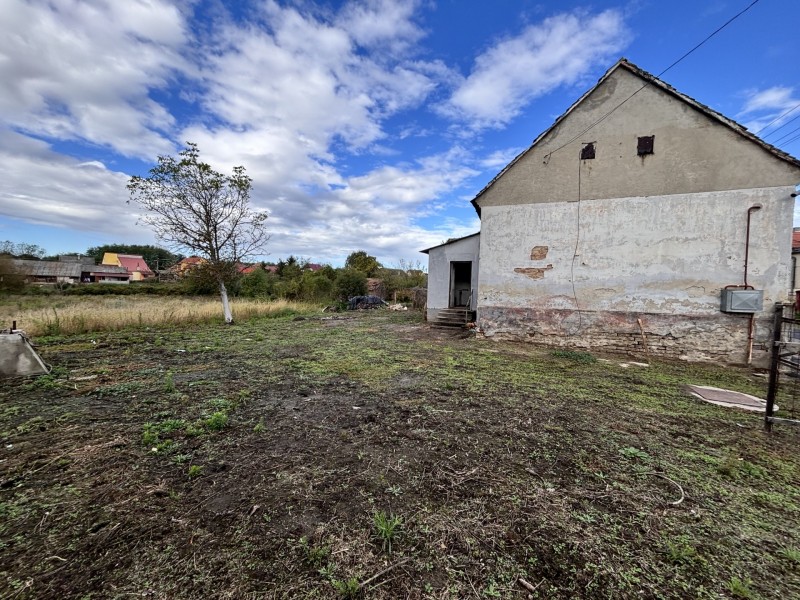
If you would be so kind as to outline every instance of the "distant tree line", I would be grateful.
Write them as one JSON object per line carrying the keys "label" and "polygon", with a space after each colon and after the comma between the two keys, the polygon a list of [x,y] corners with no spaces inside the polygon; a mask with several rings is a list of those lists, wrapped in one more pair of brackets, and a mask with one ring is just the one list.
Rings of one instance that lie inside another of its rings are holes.
{"label": "distant tree line", "polygon": [[[274,263],[260,262],[247,265],[246,273],[241,272],[244,265],[231,263],[216,266],[212,273],[203,263],[190,269],[175,283],[140,282],[129,286],[109,285],[93,285],[61,286],[59,292],[71,295],[144,294],[177,295],[214,295],[218,293],[218,270],[222,268],[226,285],[232,296],[250,298],[298,300],[316,303],[334,303],[367,293],[367,282],[369,278],[379,279],[386,298],[391,298],[395,291],[427,285],[421,261],[414,262],[401,260],[395,268],[384,267],[375,257],[362,250],[357,250],[348,255],[343,268],[335,268],[329,265],[314,265],[308,259],[292,256]],[[33,244],[7,242],[0,242],[0,292],[13,293],[50,293],[50,289],[37,286],[25,286],[25,276],[12,267],[11,258],[49,259],[46,250]],[[166,249],[151,245],[107,244],[88,248],[82,256],[89,256],[98,264],[106,252],[141,255],[153,270],[164,270],[176,265],[183,257]]]}

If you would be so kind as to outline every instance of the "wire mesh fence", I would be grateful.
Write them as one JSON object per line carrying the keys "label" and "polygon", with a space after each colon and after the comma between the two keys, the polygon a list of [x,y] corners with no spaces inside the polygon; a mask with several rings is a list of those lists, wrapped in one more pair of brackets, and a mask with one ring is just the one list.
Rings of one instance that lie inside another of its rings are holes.
{"label": "wire mesh fence", "polygon": [[800,315],[793,304],[776,304],[773,328],[773,346],[771,350],[771,362],[765,419],[765,428],[769,431],[775,423],[782,423],[800,425]]}

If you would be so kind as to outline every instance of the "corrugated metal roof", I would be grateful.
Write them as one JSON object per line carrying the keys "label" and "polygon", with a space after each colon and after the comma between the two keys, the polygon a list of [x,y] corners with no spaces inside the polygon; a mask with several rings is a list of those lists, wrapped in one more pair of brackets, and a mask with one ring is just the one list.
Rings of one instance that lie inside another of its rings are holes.
{"label": "corrugated metal roof", "polygon": [[73,262],[41,261],[33,260],[13,259],[12,264],[21,272],[27,276],[40,277],[63,277],[80,278],[82,270],[82,264]]}

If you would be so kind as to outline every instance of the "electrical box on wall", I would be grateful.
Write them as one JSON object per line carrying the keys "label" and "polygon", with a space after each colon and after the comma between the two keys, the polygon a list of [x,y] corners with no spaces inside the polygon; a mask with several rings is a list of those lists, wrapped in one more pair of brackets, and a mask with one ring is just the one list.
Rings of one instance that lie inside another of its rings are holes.
{"label": "electrical box on wall", "polygon": [[728,313],[753,313],[763,311],[763,290],[737,289],[723,289],[721,300],[721,311]]}

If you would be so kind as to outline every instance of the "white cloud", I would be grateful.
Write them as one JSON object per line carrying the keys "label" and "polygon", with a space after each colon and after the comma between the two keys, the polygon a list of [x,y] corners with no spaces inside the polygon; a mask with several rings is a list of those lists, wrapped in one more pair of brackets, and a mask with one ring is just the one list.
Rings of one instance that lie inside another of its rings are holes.
{"label": "white cloud", "polygon": [[494,170],[501,169],[508,165],[523,149],[518,147],[510,148],[497,150],[491,153],[480,161],[480,166],[487,169],[492,169]]}
{"label": "white cloud", "polygon": [[7,124],[22,130],[56,139],[81,140],[112,148],[125,155],[148,156],[173,149],[163,132],[173,127],[174,119],[167,110],[149,97],[149,90],[165,86],[174,71],[186,67],[178,52],[187,38],[183,18],[174,6],[159,0],[144,0],[79,2],[64,0],[41,1],[6,0],[0,4],[0,22],[4,31],[0,38],[0,113]]}
{"label": "white cloud", "polygon": [[463,80],[447,103],[441,109],[443,113],[466,120],[474,127],[500,127],[511,121],[533,99],[549,92],[559,86],[575,84],[596,66],[608,64],[627,42],[629,36],[621,12],[614,10],[607,10],[596,15],[580,12],[556,15],[526,29],[517,36],[502,40],[477,57],[472,72]]}
{"label": "white cloud", "polygon": [[78,230],[110,233],[126,240],[152,238],[148,231],[135,226],[136,218],[130,207],[126,205],[128,175],[109,170],[99,161],[80,162],[52,151],[47,144],[16,133],[0,131],[0,204],[3,215],[35,223]]}
{"label": "white cloud", "polygon": [[[398,165],[389,162],[395,149],[384,128],[389,117],[421,106],[442,83],[452,82],[453,73],[443,62],[419,60],[413,53],[424,32],[414,21],[417,2],[369,0],[347,4],[335,15],[269,0],[250,5],[246,22],[220,12],[210,30],[165,0],[118,1],[11,0],[0,5],[0,21],[10,34],[0,37],[0,178],[0,214],[32,222],[115,236],[120,240],[153,239],[146,229],[135,227],[134,207],[126,205],[128,175],[106,168],[108,154],[97,147],[152,161],[156,154],[176,153],[177,145],[188,139],[199,144],[203,159],[225,172],[241,163],[254,180],[253,204],[270,212],[271,256],[298,254],[318,259],[344,257],[355,248],[364,248],[386,261],[413,257],[417,250],[457,234],[462,226],[451,221],[432,231],[417,224],[420,219],[444,208],[442,198],[475,174],[469,153],[457,148]],[[83,142],[80,161],[67,157],[30,135],[56,141]],[[350,175],[348,159],[383,156],[387,163]],[[468,204],[463,209],[472,226],[474,219]]]}
{"label": "white cloud", "polygon": [[780,140],[777,130],[784,124],[800,115],[800,98],[794,96],[794,88],[782,86],[774,86],[763,90],[748,90],[745,94],[745,101],[741,111],[737,116],[746,119],[744,125],[753,132],[760,132],[761,137],[770,137],[774,131],[776,135],[772,141]]}
{"label": "white cloud", "polygon": [[367,0],[363,2],[353,2],[345,6],[337,20],[337,24],[351,35],[354,41],[361,46],[382,52],[388,51],[392,54],[397,54],[407,49],[425,34],[412,18],[419,2],[415,0],[406,1],[398,0]]}

